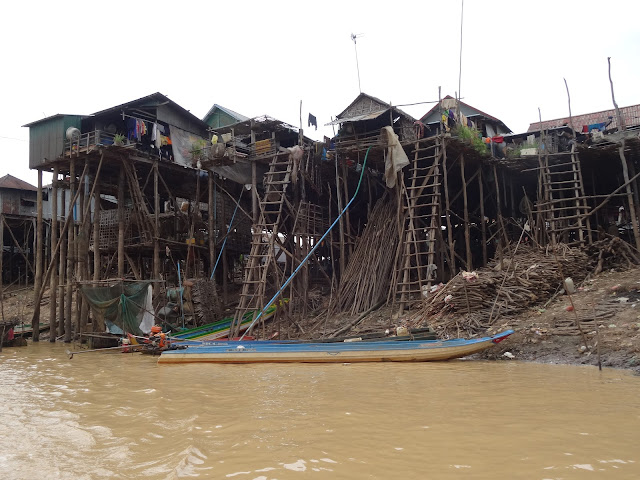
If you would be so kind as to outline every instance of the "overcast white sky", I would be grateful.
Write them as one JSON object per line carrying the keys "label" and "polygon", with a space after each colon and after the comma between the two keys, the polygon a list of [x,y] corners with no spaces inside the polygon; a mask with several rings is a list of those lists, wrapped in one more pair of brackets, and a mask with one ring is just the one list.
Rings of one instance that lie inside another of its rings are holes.
{"label": "overcast white sky", "polygon": [[[461,0],[372,2],[331,1],[153,2],[120,1],[98,2],[69,0],[3,2],[0,26],[2,114],[0,120],[1,176],[8,173],[35,184],[36,174],[28,169],[28,130],[20,125],[58,113],[88,114],[159,91],[201,118],[215,102],[250,117],[265,114],[299,125],[299,103],[302,99],[305,133],[315,139],[331,131],[322,127],[316,132],[305,127],[309,111],[323,124],[339,113],[359,94],[352,33],[361,34],[358,45],[362,91],[397,105],[437,100],[438,87],[451,96],[457,90]],[[515,132],[525,131],[530,123],[537,120],[539,106],[544,120],[568,115],[563,76],[569,81],[574,115],[612,108],[607,72],[607,56],[611,56],[616,99],[620,107],[640,103],[640,1],[521,1],[465,0],[461,91],[464,101],[502,120]],[[404,108],[417,118],[431,108],[431,104]]]}

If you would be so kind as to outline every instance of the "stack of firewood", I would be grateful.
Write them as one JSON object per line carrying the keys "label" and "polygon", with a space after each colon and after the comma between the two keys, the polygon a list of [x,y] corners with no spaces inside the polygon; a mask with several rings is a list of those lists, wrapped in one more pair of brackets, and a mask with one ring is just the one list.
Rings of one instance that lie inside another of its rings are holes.
{"label": "stack of firewood", "polygon": [[357,242],[353,253],[341,279],[336,301],[332,309],[335,312],[349,312],[353,314],[364,312],[387,296],[397,245],[399,241],[396,218],[397,212],[397,206],[386,194],[375,205],[367,221],[367,225]]}
{"label": "stack of firewood", "polygon": [[195,319],[198,326],[203,324],[212,323],[222,318],[222,306],[218,296],[215,281],[207,278],[200,278],[193,281],[192,292],[192,299]]}
{"label": "stack of firewood", "polygon": [[575,283],[582,281],[590,271],[589,267],[591,263],[589,258],[582,250],[561,246],[554,250],[520,246],[515,255],[506,254],[502,262],[494,261],[488,267],[480,269],[475,272],[462,272],[428,298],[420,310],[411,320],[414,325],[425,323],[433,328],[443,337],[478,334],[483,332],[503,316],[516,313],[547,299],[562,287],[565,277],[571,277]]}
{"label": "stack of firewood", "polygon": [[612,238],[595,242],[585,247],[585,252],[596,261],[593,270],[595,276],[604,270],[622,270],[640,265],[640,256],[637,251],[631,247],[628,243],[617,237]]}

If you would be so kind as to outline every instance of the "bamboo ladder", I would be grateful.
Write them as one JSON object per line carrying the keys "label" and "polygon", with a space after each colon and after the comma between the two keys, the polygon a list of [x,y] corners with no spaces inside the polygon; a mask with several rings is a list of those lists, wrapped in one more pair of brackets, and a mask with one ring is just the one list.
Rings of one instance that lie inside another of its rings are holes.
{"label": "bamboo ladder", "polygon": [[418,140],[415,145],[413,160],[409,171],[410,177],[410,185],[402,184],[402,227],[400,233],[399,256],[394,273],[393,290],[394,297],[400,296],[399,303],[401,312],[405,309],[411,300],[420,297],[424,290],[429,288],[435,277],[435,269],[429,266],[434,265],[436,249],[436,240],[441,223],[440,217],[441,175],[440,165],[442,152],[440,136],[435,138]]}
{"label": "bamboo ladder", "polygon": [[271,161],[269,170],[265,174],[264,187],[265,193],[259,203],[260,212],[258,222],[253,225],[251,249],[245,269],[245,279],[233,323],[238,326],[242,318],[249,309],[261,309],[264,305],[269,269],[278,269],[275,247],[284,206],[287,187],[291,181],[292,163],[288,155],[285,162],[276,154]]}
{"label": "bamboo ladder", "polygon": [[[545,193],[544,201],[537,203],[538,212],[549,226],[547,230],[550,235],[552,243],[562,242],[571,245],[584,245],[586,238],[591,243],[591,232],[589,216],[590,208],[587,204],[580,164],[574,144],[571,151],[540,156],[543,186]],[[570,237],[572,232],[577,233],[577,238]],[[551,155],[556,162],[550,162]]]}

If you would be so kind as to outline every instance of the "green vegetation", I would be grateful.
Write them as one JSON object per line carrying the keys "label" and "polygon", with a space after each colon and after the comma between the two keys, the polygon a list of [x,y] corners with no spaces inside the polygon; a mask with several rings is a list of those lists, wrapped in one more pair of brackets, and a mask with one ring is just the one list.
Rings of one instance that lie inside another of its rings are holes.
{"label": "green vegetation", "polygon": [[475,129],[461,125],[456,128],[455,133],[459,139],[469,142],[474,149],[481,155],[485,156],[489,154],[489,150],[486,144],[483,142],[481,134]]}
{"label": "green vegetation", "polygon": [[116,134],[115,133],[113,142],[115,146],[116,145],[120,146],[124,145],[124,142],[126,138],[124,135],[120,134]]}

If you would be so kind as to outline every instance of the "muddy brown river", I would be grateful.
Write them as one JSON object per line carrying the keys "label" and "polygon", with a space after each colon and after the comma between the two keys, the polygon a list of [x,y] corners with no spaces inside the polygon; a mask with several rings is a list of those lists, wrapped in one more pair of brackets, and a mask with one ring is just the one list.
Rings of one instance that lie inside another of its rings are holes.
{"label": "muddy brown river", "polygon": [[298,479],[436,479],[459,478],[504,479],[640,479],[640,378],[617,370],[504,362],[460,361],[416,364],[232,365],[157,365],[155,359],[136,354],[88,353],[67,359],[65,345],[42,344],[0,352],[0,479],[156,479],[193,478],[247,480]]}

